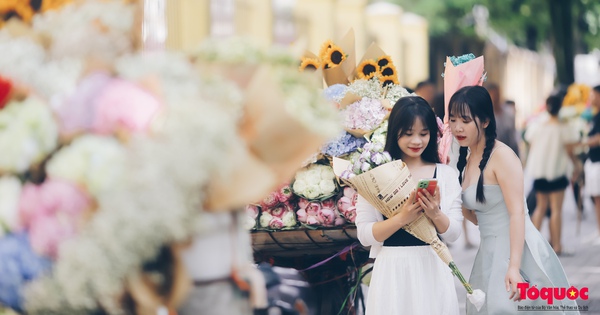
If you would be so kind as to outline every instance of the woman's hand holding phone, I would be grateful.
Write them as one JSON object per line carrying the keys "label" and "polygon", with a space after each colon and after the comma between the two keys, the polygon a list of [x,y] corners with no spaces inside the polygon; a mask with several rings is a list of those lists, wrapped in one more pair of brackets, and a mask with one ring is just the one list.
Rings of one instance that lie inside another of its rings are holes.
{"label": "woman's hand holding phone", "polygon": [[[440,205],[440,195],[439,188],[437,185],[437,180],[420,180],[417,190],[417,201],[420,205],[422,209],[429,218],[433,219],[441,214]],[[425,181],[428,181],[427,185],[421,184]]]}
{"label": "woman's hand holding phone", "polygon": [[416,201],[416,191],[412,191],[410,195],[408,200],[403,204],[398,214],[394,217],[401,221],[401,227],[412,222],[418,218],[422,211],[420,203]]}

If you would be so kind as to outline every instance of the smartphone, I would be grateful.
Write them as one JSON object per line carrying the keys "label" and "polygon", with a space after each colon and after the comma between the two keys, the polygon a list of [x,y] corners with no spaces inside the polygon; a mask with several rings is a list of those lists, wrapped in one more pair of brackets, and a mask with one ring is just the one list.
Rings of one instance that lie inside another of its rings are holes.
{"label": "smartphone", "polygon": [[437,179],[433,178],[429,178],[425,179],[420,179],[418,182],[417,187],[417,191],[423,190],[423,189],[428,191],[432,196],[433,194],[434,196],[437,185]]}

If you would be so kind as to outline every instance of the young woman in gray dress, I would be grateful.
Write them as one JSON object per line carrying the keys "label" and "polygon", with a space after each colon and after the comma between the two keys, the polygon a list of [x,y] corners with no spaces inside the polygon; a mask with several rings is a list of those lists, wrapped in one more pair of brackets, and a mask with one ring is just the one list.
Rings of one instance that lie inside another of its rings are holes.
{"label": "young woman in gray dress", "polygon": [[[485,304],[478,312],[472,304],[467,303],[467,314],[541,314],[540,310],[550,305],[569,309],[577,307],[576,302],[562,295],[554,298],[551,305],[548,298],[543,299],[528,292],[533,286],[535,291],[543,288],[563,288],[567,291],[570,286],[561,264],[553,249],[534,226],[530,220],[525,202],[523,172],[520,160],[508,146],[496,139],[496,125],[491,98],[486,89],[478,86],[469,86],[460,89],[451,98],[449,104],[449,119],[452,132],[461,147],[457,167],[459,171],[459,180],[463,188],[462,196],[464,217],[479,226],[481,241],[469,281],[473,287],[483,290],[486,294]],[[577,310],[564,314],[578,314]],[[559,310],[551,314],[562,314]],[[565,292],[559,289],[559,293]]]}

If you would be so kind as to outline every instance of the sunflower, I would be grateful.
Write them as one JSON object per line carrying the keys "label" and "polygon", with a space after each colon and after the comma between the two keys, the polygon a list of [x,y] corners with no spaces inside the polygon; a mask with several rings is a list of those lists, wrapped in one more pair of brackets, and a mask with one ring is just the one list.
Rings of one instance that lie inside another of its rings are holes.
{"label": "sunflower", "polygon": [[360,63],[357,69],[357,74],[358,78],[363,79],[369,79],[373,77],[376,74],[377,70],[377,63],[372,59],[367,59]]}
{"label": "sunflower", "polygon": [[346,59],[346,56],[340,47],[335,45],[332,45],[327,51],[324,58],[322,58],[324,66],[325,64],[327,68],[332,68],[338,66],[343,61]]}
{"label": "sunflower", "polygon": [[381,69],[385,67],[390,64],[393,64],[390,56],[389,55],[385,55],[377,60],[377,63],[379,67],[379,69]]}
{"label": "sunflower", "polygon": [[42,12],[46,12],[46,11],[58,9],[65,5],[70,3],[74,1],[72,0],[43,0],[41,10]]}
{"label": "sunflower", "polygon": [[307,70],[316,70],[320,68],[321,64],[319,60],[315,58],[302,57],[300,67],[299,65],[299,70],[302,71],[309,69]]}
{"label": "sunflower", "polygon": [[334,46],[334,44],[331,40],[327,40],[322,44],[320,49],[319,52],[319,58],[322,60],[324,60],[328,50],[332,47]]}
{"label": "sunflower", "polygon": [[380,82],[381,82],[383,87],[385,87],[388,85],[396,84],[397,86],[399,83],[396,75],[391,75],[393,76],[383,76],[379,78]]}
{"label": "sunflower", "polygon": [[380,69],[379,73],[380,73],[382,77],[391,76],[395,76],[396,74],[396,70],[393,64],[388,64],[388,65]]}
{"label": "sunflower", "polygon": [[28,1],[18,0],[2,0],[0,3],[0,18],[4,20],[8,20],[13,17],[16,16],[22,20],[26,22],[30,22],[33,16],[34,12],[33,8],[30,6]]}

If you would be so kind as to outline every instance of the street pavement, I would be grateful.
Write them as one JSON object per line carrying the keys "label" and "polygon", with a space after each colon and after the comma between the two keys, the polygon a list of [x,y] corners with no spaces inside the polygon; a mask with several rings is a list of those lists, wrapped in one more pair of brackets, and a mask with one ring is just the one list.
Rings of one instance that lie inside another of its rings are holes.
{"label": "street pavement", "polygon": [[[583,287],[589,287],[589,297],[587,301],[576,299],[579,305],[588,307],[588,312],[581,312],[582,315],[600,315],[600,237],[598,233],[597,221],[592,201],[589,197],[585,196],[584,208],[581,220],[578,220],[577,210],[572,191],[569,187],[566,192],[563,208],[562,237],[563,248],[572,255],[559,257],[564,268],[571,285],[579,289]],[[463,274],[468,280],[479,242],[479,232],[477,227],[470,222],[467,222],[467,233],[470,240],[476,247],[470,248],[465,248],[465,233],[455,242],[450,246],[450,250],[457,265]],[[465,314],[466,292],[464,288],[455,277],[455,283],[461,308],[461,314]],[[548,219],[545,219],[542,229],[542,234],[549,240]],[[558,312],[544,312],[540,311],[539,314],[555,314]]]}

